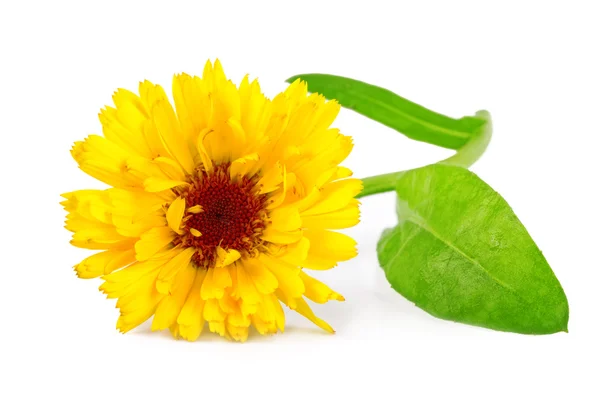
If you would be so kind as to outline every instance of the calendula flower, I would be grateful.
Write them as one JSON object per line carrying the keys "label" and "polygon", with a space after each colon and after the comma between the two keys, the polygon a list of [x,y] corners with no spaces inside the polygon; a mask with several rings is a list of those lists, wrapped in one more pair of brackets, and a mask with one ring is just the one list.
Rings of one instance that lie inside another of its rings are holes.
{"label": "calendula flower", "polygon": [[105,190],[84,190],[67,193],[62,204],[68,212],[66,228],[73,232],[72,245],[98,251],[74,267],[80,278],[103,278],[100,290],[116,300],[120,313],[116,328],[125,333],[153,316],[152,330],[170,329],[174,336],[195,341],[205,326],[224,337],[246,341],[251,324],[262,335],[284,330],[284,314],[280,301],[330,333],[334,329],[313,313],[305,298],[317,303],[344,299],[341,295],[307,274],[305,270],[327,270],[356,255],[356,241],[336,231],[359,223],[358,201],[354,197],[363,188],[360,180],[348,178],[352,171],[339,165],[352,150],[352,140],[331,127],[340,105],[317,94],[308,95],[306,84],[298,80],[271,101],[262,94],[258,82],[244,78],[238,87],[226,78],[219,62],[207,63],[201,78],[184,74],[173,77],[174,110],[162,88],[147,81],[139,84],[139,95],[120,89],[113,96],[115,107],[107,107],[99,114],[104,136],[92,135],[73,146],[72,155],[84,172],[112,187]]}

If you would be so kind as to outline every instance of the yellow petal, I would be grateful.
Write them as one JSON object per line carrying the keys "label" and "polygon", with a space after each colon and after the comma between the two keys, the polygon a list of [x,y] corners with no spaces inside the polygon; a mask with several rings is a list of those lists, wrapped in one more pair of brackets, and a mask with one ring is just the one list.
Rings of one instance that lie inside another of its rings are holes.
{"label": "yellow petal", "polygon": [[203,314],[205,320],[211,322],[225,322],[226,314],[222,310],[217,299],[208,299],[205,303],[204,307]]}
{"label": "yellow petal", "polygon": [[166,214],[167,223],[172,230],[179,234],[183,234],[180,228],[182,219],[185,211],[185,198],[179,197],[173,201],[169,207]]}
{"label": "yellow petal", "polygon": [[253,153],[237,159],[233,161],[230,167],[230,177],[232,180],[238,177],[243,176],[250,173],[256,165],[260,158],[257,153]]}
{"label": "yellow petal", "polygon": [[302,231],[299,230],[291,232],[282,232],[272,228],[268,227],[263,231],[262,239],[268,242],[280,244],[290,244],[298,242],[302,237]]}
{"label": "yellow petal", "polygon": [[95,135],[90,135],[83,141],[75,143],[71,152],[72,156],[76,160],[83,171],[95,178],[112,186],[127,189],[140,189],[144,180],[135,174],[132,174],[128,165],[128,160],[137,156],[128,153],[114,143],[103,137]]}
{"label": "yellow petal", "polygon": [[226,330],[225,322],[221,321],[210,321],[208,322],[209,326],[209,330],[214,333],[216,333],[223,337],[227,337],[228,335],[227,331]]}
{"label": "yellow petal", "polygon": [[358,206],[359,202],[355,199],[352,200],[345,208],[332,212],[324,214],[307,216],[302,216],[302,223],[304,228],[319,229],[339,229],[348,228],[358,224],[360,214]]}
{"label": "yellow petal", "polygon": [[[260,298],[251,276],[246,270],[244,263],[238,263],[230,268],[235,271],[235,283],[233,286],[234,290],[233,292],[235,297],[240,298],[245,302],[252,304],[256,304],[259,302]],[[234,275],[232,272],[232,276]]]}
{"label": "yellow petal", "polygon": [[195,168],[195,164],[191,153],[174,111],[166,95],[163,90],[158,84],[153,87],[153,103],[150,105],[151,109],[151,114],[157,130],[170,154],[174,157],[188,174],[192,174]]}
{"label": "yellow petal", "polygon": [[353,172],[349,168],[341,166],[340,166],[336,168],[336,172],[335,173],[332,177],[331,179],[332,181],[349,177],[353,175]]}
{"label": "yellow petal", "polygon": [[175,323],[191,288],[196,274],[196,269],[189,263],[179,270],[173,284],[173,289],[172,293],[164,297],[159,304],[156,310],[151,329],[156,330],[166,329]]}
{"label": "yellow petal", "polygon": [[120,310],[121,315],[117,322],[117,328],[124,333],[134,328],[149,318],[155,311],[157,306],[164,297],[164,295],[157,292],[153,283],[156,278],[158,268],[154,266],[155,262],[138,263],[112,274],[105,276],[106,282],[100,287],[108,294],[118,295],[117,306]]}
{"label": "yellow petal", "polygon": [[226,325],[227,331],[230,337],[236,341],[243,342],[247,341],[249,331],[248,327],[243,327],[237,326],[227,323]]}
{"label": "yellow petal", "polygon": [[357,255],[356,245],[356,241],[350,237],[341,233],[332,231],[313,229],[304,230],[304,237],[310,241],[310,247],[306,259],[299,264],[305,268],[321,270],[334,267],[338,261],[343,261],[351,259]]}
{"label": "yellow petal", "polygon": [[304,272],[300,272],[299,276],[303,280],[305,287],[305,291],[304,296],[317,303],[325,303],[330,300],[344,301],[344,297],[340,294],[334,291],[326,285],[318,280],[311,277]]}
{"label": "yellow petal", "polygon": [[170,258],[173,252],[165,252],[163,256],[140,262],[135,262],[127,267],[101,277],[105,281],[100,288],[110,298],[120,297],[129,292],[126,288],[138,285],[146,277],[150,276],[152,279],[152,288],[154,288],[154,282],[161,268]]}
{"label": "yellow petal", "polygon": [[201,288],[207,271],[203,269],[196,269],[196,275],[194,281],[184,305],[177,319],[177,323],[179,324],[179,335],[189,341],[193,341],[197,339],[201,333],[204,325],[204,320],[203,311],[205,302],[200,295]]}
{"label": "yellow petal", "polygon": [[230,127],[232,134],[232,142],[241,145],[245,145],[247,136],[239,120],[233,118],[229,118],[226,123]]}
{"label": "yellow petal", "polygon": [[213,168],[213,162],[205,147],[204,143],[205,137],[214,131],[208,128],[204,128],[198,136],[196,144],[197,151],[201,162],[204,166],[204,168],[207,172],[211,172]]}
{"label": "yellow petal", "polygon": [[166,225],[166,220],[163,212],[154,212],[141,216],[133,216],[113,214],[111,219],[113,224],[120,235],[135,238],[139,238],[144,233],[155,227],[162,227]]}
{"label": "yellow petal", "polygon": [[254,313],[251,317],[252,322],[260,334],[269,334],[276,333],[277,329],[283,332],[285,323],[285,315],[278,298],[273,294],[263,296],[260,306],[255,314]]}
{"label": "yellow petal", "polygon": [[283,167],[283,180],[282,184],[275,195],[274,194],[270,202],[267,206],[267,209],[275,209],[281,205],[284,201],[286,197],[288,188],[287,173],[287,169],[285,165]]}
{"label": "yellow petal", "polygon": [[132,248],[127,250],[109,250],[97,253],[85,259],[74,268],[78,277],[87,279],[90,278],[95,278],[110,273],[135,261],[135,252]]}
{"label": "yellow petal", "polygon": [[300,229],[302,225],[302,221],[299,213],[297,208],[293,207],[287,207],[283,208],[278,208],[271,211],[269,217],[270,228],[277,230],[281,232],[288,232]]}
{"label": "yellow petal", "polygon": [[281,254],[277,254],[277,258],[278,258],[290,264],[294,265],[299,266],[303,265],[304,261],[307,259],[310,247],[310,241],[306,237],[302,237],[298,242],[290,244],[284,247]]}
{"label": "yellow petal", "polygon": [[174,75],[172,83],[172,92],[178,119],[182,129],[182,133],[184,138],[189,140],[193,133],[194,129],[194,116],[199,113],[193,111],[197,107],[194,103],[198,101],[198,97],[200,94],[195,89],[193,78],[186,73]]}
{"label": "yellow petal", "polygon": [[148,214],[161,209],[164,204],[168,201],[172,201],[175,197],[175,195],[171,193],[171,197],[166,199],[164,197],[157,194],[140,191],[132,191],[113,188],[107,191],[111,202],[113,206],[113,211],[119,214],[132,217],[133,218],[141,218]]}
{"label": "yellow petal", "polygon": [[294,207],[287,207],[283,208],[278,208],[271,211],[269,217],[268,224],[262,235],[263,240],[274,243],[285,244],[294,243],[301,239],[302,233],[300,230],[302,223],[298,210]]}
{"label": "yellow petal", "polygon": [[225,288],[231,287],[232,282],[228,267],[224,267],[222,268],[209,268],[203,283],[201,291],[201,295],[203,300],[212,299],[218,299],[224,296]]}
{"label": "yellow petal", "polygon": [[112,97],[117,108],[107,107],[101,111],[99,118],[102,124],[104,136],[111,141],[128,151],[149,158],[153,157],[141,130],[141,125],[148,117],[139,98],[133,93],[124,89],[119,89]]}
{"label": "yellow petal", "polygon": [[260,293],[265,294],[269,294],[273,293],[278,286],[278,281],[276,277],[261,263],[255,259],[244,260],[242,264],[246,272],[251,278],[256,288]]}
{"label": "yellow petal", "polygon": [[167,226],[163,227],[153,228],[151,230],[143,234],[142,235],[140,240],[136,242],[135,246],[136,254],[136,258],[141,261],[149,259],[151,257],[167,246],[174,238],[172,230]]}
{"label": "yellow petal", "polygon": [[282,183],[284,179],[284,172],[285,170],[279,162],[276,162],[272,167],[268,169],[264,176],[259,180],[258,185],[261,189],[260,190],[260,194],[269,193],[275,190],[277,190]]}
{"label": "yellow petal", "polygon": [[260,257],[260,259],[264,264],[277,279],[278,281],[278,291],[281,291],[285,296],[287,306],[293,307],[292,303],[293,303],[292,299],[301,297],[305,290],[303,281],[299,278],[300,269],[275,258],[265,255]]}
{"label": "yellow petal", "polygon": [[358,179],[345,179],[345,180],[333,182],[325,185],[321,193],[321,200],[306,210],[302,212],[302,217],[310,216],[328,213],[339,210],[347,206],[356,195],[362,191],[362,181]]}
{"label": "yellow petal", "polygon": [[188,186],[189,183],[182,181],[178,181],[153,177],[148,177],[150,178],[145,179],[143,183],[144,190],[148,192],[160,192],[166,190],[171,189],[178,186]]}
{"label": "yellow petal", "polygon": [[171,260],[170,260],[163,266],[157,278],[156,287],[159,293],[167,294],[171,293],[174,282],[174,279],[180,270],[189,266],[190,266],[190,261],[196,250],[192,246],[179,251]]}
{"label": "yellow petal", "polygon": [[295,311],[302,315],[321,328],[326,331],[330,333],[336,333],[333,329],[328,323],[321,319],[316,316],[311,309],[304,299],[298,298],[300,299],[296,299],[297,305]]}
{"label": "yellow petal", "polygon": [[168,157],[157,157],[152,160],[163,172],[166,176],[172,180],[179,181],[183,181],[185,178],[185,172],[179,164],[174,160]]}
{"label": "yellow petal", "polygon": [[217,259],[215,263],[215,267],[220,268],[225,267],[233,263],[241,257],[241,254],[236,250],[232,249],[226,250],[219,246],[216,248],[217,254]]}

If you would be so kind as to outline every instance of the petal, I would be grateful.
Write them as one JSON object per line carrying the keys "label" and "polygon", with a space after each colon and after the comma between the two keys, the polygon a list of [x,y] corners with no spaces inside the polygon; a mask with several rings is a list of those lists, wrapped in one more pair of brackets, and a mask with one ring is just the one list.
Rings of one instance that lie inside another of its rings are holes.
{"label": "petal", "polygon": [[276,162],[274,165],[267,169],[267,171],[263,177],[259,181],[257,185],[261,188],[260,190],[260,194],[270,193],[271,192],[277,190],[283,181],[284,177],[284,171],[285,171],[280,162]]}
{"label": "petal", "polygon": [[336,266],[338,261],[345,261],[357,256],[356,241],[350,237],[341,233],[325,230],[309,229],[304,231],[304,235],[310,242],[310,247],[306,259],[299,264],[305,268],[320,270],[327,269]]}
{"label": "petal", "polygon": [[247,274],[249,275],[258,291],[263,294],[272,294],[279,285],[277,278],[261,263],[255,259],[247,259],[242,264]]}
{"label": "petal", "polygon": [[217,252],[217,259],[215,263],[215,268],[220,268],[225,267],[233,263],[241,257],[241,255],[238,251],[233,249],[227,250],[223,249],[222,247],[218,246],[216,250]]}
{"label": "petal", "polygon": [[[236,298],[240,299],[244,302],[252,304],[256,304],[259,302],[260,298],[252,278],[246,270],[244,263],[238,263],[230,268],[235,271],[235,282],[232,287],[233,287],[232,295]],[[234,276],[233,272],[231,276]]]}
{"label": "petal", "polygon": [[263,240],[268,241],[273,243],[286,244],[294,243],[301,239],[302,233],[300,230],[302,223],[298,210],[294,207],[286,207],[272,210],[269,215],[268,224],[262,235]]}
{"label": "petal", "polygon": [[135,260],[135,252],[132,248],[127,250],[109,250],[97,253],[88,257],[74,267],[78,277],[87,279],[90,278],[95,278],[112,272],[134,262]]}
{"label": "petal", "polygon": [[260,334],[271,334],[276,333],[278,328],[282,332],[284,331],[285,317],[280,302],[274,294],[263,296],[263,297],[257,312],[251,316],[252,323]]}
{"label": "petal", "polygon": [[165,213],[156,211],[149,214],[137,217],[123,215],[113,214],[111,219],[113,224],[120,235],[133,238],[139,238],[144,233],[156,227],[162,227],[166,225]]}
{"label": "petal", "polygon": [[278,287],[277,291],[283,294],[283,300],[290,308],[294,308],[294,299],[302,296],[305,290],[303,281],[299,278],[300,269],[290,265],[275,258],[265,255],[264,255],[259,258],[264,264],[277,279],[278,281]]}
{"label": "petal", "polygon": [[205,302],[204,312],[204,316],[205,320],[210,321],[224,321],[226,317],[226,314],[224,314],[219,305],[218,300],[214,299],[210,299]]}
{"label": "petal", "polygon": [[297,230],[302,227],[302,221],[299,213],[297,208],[293,207],[286,207],[284,208],[278,208],[271,211],[269,217],[270,228],[282,232],[288,232]]}
{"label": "petal", "polygon": [[233,161],[230,167],[230,177],[232,180],[245,175],[249,173],[256,165],[260,158],[257,153],[251,153]]}
{"label": "petal", "polygon": [[309,251],[311,242],[305,237],[302,237],[298,242],[288,245],[282,250],[281,254],[277,254],[277,258],[290,264],[297,266],[303,265],[308,256]]}
{"label": "petal", "polygon": [[149,107],[153,121],[159,134],[163,141],[164,145],[169,152],[179,163],[188,174],[192,174],[195,168],[195,164],[191,153],[174,111],[163,89],[158,84],[147,88],[151,92],[149,95]]}
{"label": "petal", "polygon": [[159,304],[156,310],[151,329],[156,330],[166,329],[175,323],[192,287],[196,273],[196,268],[189,264],[180,269],[174,281],[172,293],[164,297]]}
{"label": "petal", "polygon": [[135,246],[136,254],[136,258],[141,261],[148,259],[170,244],[174,238],[173,230],[167,226],[163,227],[152,228],[149,232],[143,233],[140,240],[136,242]]}
{"label": "petal", "polygon": [[267,227],[263,232],[262,239],[268,242],[279,244],[290,244],[298,242],[302,237],[302,231],[299,230],[294,232],[283,232]]}
{"label": "petal", "polygon": [[191,259],[196,250],[191,247],[189,247],[182,250],[177,248],[178,252],[162,267],[160,272],[158,275],[156,283],[156,287],[159,293],[168,294],[172,292],[172,288],[174,284],[174,278],[178,275],[179,271],[190,266]]}
{"label": "petal", "polygon": [[175,195],[171,193],[169,197],[166,198],[160,195],[153,193],[149,193],[141,191],[132,191],[113,188],[107,191],[109,195],[110,201],[113,206],[113,212],[117,213],[117,214],[139,218],[156,211],[160,210],[165,203],[174,199]]}
{"label": "petal", "polygon": [[313,229],[340,229],[352,227],[358,224],[360,214],[358,206],[359,202],[355,199],[352,199],[346,207],[337,211],[324,214],[307,216],[302,216],[303,227]]}
{"label": "petal", "polygon": [[101,286],[101,290],[107,294],[110,298],[118,297],[117,306],[120,310],[121,315],[117,322],[117,329],[124,333],[134,328],[152,316],[155,311],[157,306],[164,297],[164,295],[157,292],[154,283],[161,264],[164,260],[154,260],[146,262],[136,263],[115,273],[103,277],[106,282]]}
{"label": "petal", "polygon": [[183,181],[179,181],[159,178],[155,177],[150,177],[145,179],[143,183],[144,190],[148,192],[159,192],[167,190],[174,188],[178,186],[187,186],[190,184]]}
{"label": "petal", "polygon": [[325,303],[330,300],[345,301],[344,297],[340,294],[334,291],[326,285],[318,280],[311,277],[304,272],[300,272],[300,277],[303,281],[305,286],[305,291],[304,296],[317,303]]}
{"label": "petal", "polygon": [[104,136],[109,140],[130,153],[139,155],[148,158],[152,158],[152,153],[147,144],[141,128],[144,122],[149,118],[139,98],[133,93],[124,89],[120,89],[112,96],[117,108],[107,107],[100,112],[99,118],[103,128]]}
{"label": "petal", "polygon": [[330,333],[335,333],[332,327],[326,322],[315,315],[307,303],[304,299],[298,298],[300,299],[296,299],[297,306],[294,310],[308,319],[316,325],[326,331]]}
{"label": "petal", "polygon": [[202,269],[197,269],[193,284],[183,307],[177,319],[177,323],[179,324],[179,335],[189,341],[193,341],[197,339],[201,333],[205,322],[203,314],[205,301],[201,298],[200,293],[203,282],[206,275],[206,270]]}
{"label": "petal", "polygon": [[180,228],[182,219],[184,214],[186,205],[185,203],[185,199],[181,197],[177,197],[170,205],[167,211],[166,216],[167,222],[169,227],[175,232],[179,234],[183,234]]}
{"label": "petal", "polygon": [[328,213],[339,210],[347,206],[355,196],[361,192],[363,187],[362,181],[358,179],[347,179],[326,184],[321,192],[321,200],[316,203],[306,210],[301,213],[303,217],[311,216]]}
{"label": "petal", "polygon": [[248,327],[242,327],[234,325],[227,323],[226,325],[227,331],[230,337],[236,341],[242,342],[246,341],[248,337],[249,331]]}
{"label": "petal", "polygon": [[109,185],[126,189],[138,189],[142,187],[143,180],[128,171],[127,159],[133,157],[115,144],[103,137],[95,135],[90,135],[83,141],[75,143],[71,152],[72,156],[77,162],[82,170],[91,176]]}
{"label": "petal", "polygon": [[232,283],[231,277],[229,271],[229,267],[225,267],[221,268],[209,268],[203,283],[201,291],[201,295],[203,300],[222,298],[227,287],[231,287]]}

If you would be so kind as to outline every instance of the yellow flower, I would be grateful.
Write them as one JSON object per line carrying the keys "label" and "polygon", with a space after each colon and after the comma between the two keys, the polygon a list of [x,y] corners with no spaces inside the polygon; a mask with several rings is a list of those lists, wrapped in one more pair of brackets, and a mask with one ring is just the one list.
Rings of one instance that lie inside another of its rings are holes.
{"label": "yellow flower", "polygon": [[112,187],[105,190],[82,190],[65,194],[63,204],[68,214],[65,227],[73,233],[72,245],[100,251],[74,266],[79,278],[103,278],[100,290],[116,300],[120,313],[116,328],[125,333],[153,316],[152,330],[170,329],[174,336],[195,341],[207,323],[209,330],[239,341],[247,340],[250,325],[263,335],[285,330],[282,302],[328,332],[334,331],[326,322],[315,316],[304,297],[320,304],[332,300],[344,300],[342,296],[303,271],[329,269],[356,255],[356,241],[334,230],[353,226],[359,222],[358,200],[354,199],[363,186],[359,179],[347,179],[352,171],[339,165],[352,150],[352,140],[331,127],[340,105],[317,94],[308,95],[305,83],[296,81],[271,101],[262,94],[258,82],[244,78],[238,87],[226,78],[219,62],[207,63],[201,78],[183,74],[173,77],[174,110],[162,88],[147,81],[139,84],[139,96],[122,88],[113,95],[115,107],[107,107],[99,114],[104,136],[92,135],[74,145],[71,153],[83,171]]}

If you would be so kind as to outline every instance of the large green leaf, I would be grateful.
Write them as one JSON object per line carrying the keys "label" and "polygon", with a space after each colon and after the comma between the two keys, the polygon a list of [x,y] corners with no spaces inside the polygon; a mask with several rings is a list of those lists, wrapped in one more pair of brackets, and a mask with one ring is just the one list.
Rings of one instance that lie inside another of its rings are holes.
{"label": "large green leaf", "polygon": [[544,334],[567,330],[569,310],[567,300],[563,290],[543,255],[505,200],[472,172],[460,167],[437,164],[409,171],[399,176],[397,187],[398,201],[397,210],[399,221],[397,226],[384,232],[378,244],[378,256],[387,278],[395,290],[424,310],[437,317],[498,330],[532,334]]}
{"label": "large green leaf", "polygon": [[288,79],[287,82],[294,82],[297,78],[307,82],[309,91],[319,93],[330,99],[336,99],[342,106],[353,110],[400,132],[412,139],[452,149],[459,149],[468,142],[471,137],[479,132],[486,123],[486,119],[475,116],[468,116],[456,119],[437,113],[410,101],[386,89],[360,81],[335,75],[321,74],[301,74]]}

